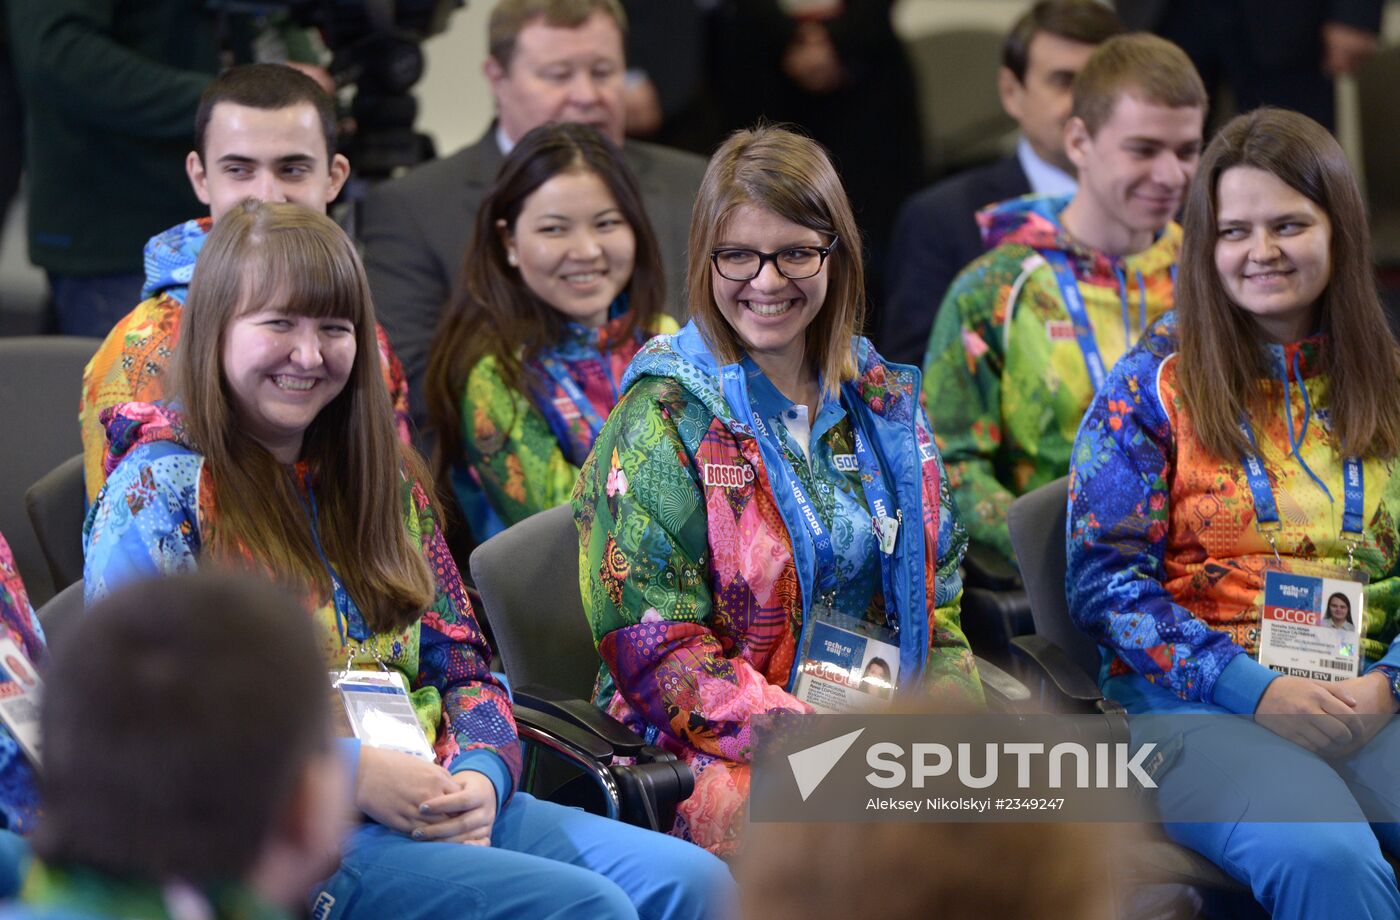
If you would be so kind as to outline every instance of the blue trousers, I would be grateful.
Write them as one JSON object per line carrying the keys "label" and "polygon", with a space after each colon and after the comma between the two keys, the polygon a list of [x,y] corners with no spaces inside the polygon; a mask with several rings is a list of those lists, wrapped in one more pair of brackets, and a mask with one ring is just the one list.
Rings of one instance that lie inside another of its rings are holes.
{"label": "blue trousers", "polygon": [[[1189,732],[1177,764],[1160,780],[1156,798],[1163,816],[1178,808],[1239,815],[1238,820],[1214,823],[1163,823],[1167,836],[1205,856],[1247,887],[1275,920],[1356,920],[1400,917],[1400,898],[1394,874],[1381,849],[1400,854],[1400,824],[1366,822],[1356,797],[1363,796],[1395,815],[1400,807],[1400,789],[1394,784],[1396,757],[1400,756],[1400,720],[1392,719],[1362,752],[1336,766],[1250,721],[1221,719]],[[1130,713],[1227,714],[1223,708],[1206,703],[1186,701],[1134,674],[1106,680],[1105,695],[1121,703]],[[1278,805],[1281,794],[1328,802],[1328,813],[1353,814],[1356,819],[1344,822],[1288,822],[1251,820],[1251,816],[1287,813]],[[1287,782],[1272,785],[1260,777],[1287,777]],[[1135,725],[1133,742],[1164,739],[1141,738]]]}
{"label": "blue trousers", "polygon": [[419,842],[374,823],[365,823],[351,836],[340,868],[313,897],[313,920],[379,920],[386,917],[443,920],[578,918],[674,918],[678,920],[731,917],[737,892],[726,864],[706,851],[679,839],[536,799],[518,791],[496,818],[490,848],[446,843]]}

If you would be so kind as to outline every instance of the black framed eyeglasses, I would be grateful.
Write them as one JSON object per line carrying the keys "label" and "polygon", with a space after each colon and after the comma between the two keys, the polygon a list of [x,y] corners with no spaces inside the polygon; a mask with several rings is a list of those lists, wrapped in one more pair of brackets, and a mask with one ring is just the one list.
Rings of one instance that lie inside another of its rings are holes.
{"label": "black framed eyeglasses", "polygon": [[819,273],[825,261],[840,240],[835,236],[826,247],[792,247],[772,252],[764,252],[743,248],[724,248],[712,250],[710,256],[716,271],[727,280],[742,282],[752,280],[758,276],[767,262],[771,261],[780,275],[789,280],[803,280],[814,276]]}

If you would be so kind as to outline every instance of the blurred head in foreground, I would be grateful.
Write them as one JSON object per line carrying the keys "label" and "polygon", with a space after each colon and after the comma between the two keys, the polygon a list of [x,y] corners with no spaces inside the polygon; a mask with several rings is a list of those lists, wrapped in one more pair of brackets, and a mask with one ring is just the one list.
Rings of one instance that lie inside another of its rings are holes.
{"label": "blurred head in foreground", "polygon": [[309,887],[334,868],[350,796],[346,776],[331,740],[326,673],[309,619],[289,593],[249,578],[204,574],[136,582],[91,607],[78,634],[58,649],[48,673],[42,707],[44,818],[34,836],[35,853],[52,870],[85,869],[119,879],[165,884],[177,882],[206,891],[238,887],[286,908],[301,904]]}
{"label": "blurred head in foreground", "polygon": [[766,920],[844,920],[853,916],[885,920],[976,920],[993,917],[1021,920],[1108,920],[1115,915],[1111,855],[1122,850],[1118,828],[1087,824],[1013,824],[891,823],[753,824],[735,875],[740,883],[744,917]]}

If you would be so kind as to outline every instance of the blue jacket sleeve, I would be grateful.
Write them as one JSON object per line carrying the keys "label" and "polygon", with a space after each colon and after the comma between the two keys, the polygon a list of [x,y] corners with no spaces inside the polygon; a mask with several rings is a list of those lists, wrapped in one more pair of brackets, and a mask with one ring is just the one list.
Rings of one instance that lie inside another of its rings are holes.
{"label": "blue jacket sleeve", "polygon": [[1171,424],[1155,392],[1159,359],[1142,344],[1117,364],[1082,422],[1072,453],[1067,542],[1067,592],[1071,616],[1080,628],[1149,681],[1170,690],[1185,700],[1210,702],[1238,713],[1252,713],[1270,680],[1278,676],[1250,658],[1228,635],[1213,629],[1175,601],[1164,585],[1166,540],[1169,528],[1169,484],[1174,453]]}
{"label": "blue jacket sleeve", "polygon": [[137,446],[116,468],[90,508],[83,528],[85,599],[89,604],[123,584],[141,578],[192,570],[196,567],[200,546],[197,504],[202,457],[165,441]]}

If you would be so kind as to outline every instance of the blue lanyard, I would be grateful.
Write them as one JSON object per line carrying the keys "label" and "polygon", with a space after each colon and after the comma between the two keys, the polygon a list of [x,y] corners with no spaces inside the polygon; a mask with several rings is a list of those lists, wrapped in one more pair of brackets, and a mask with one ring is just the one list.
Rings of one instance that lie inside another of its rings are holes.
{"label": "blue lanyard", "polygon": [[744,419],[758,435],[770,479],[776,478],[775,490],[782,489],[789,492],[797,506],[799,518],[808,526],[816,559],[817,587],[820,594],[829,595],[836,590],[836,568],[834,547],[830,533],[818,516],[807,492],[780,448],[778,440],[758,414],[753,412],[751,406],[746,406],[748,418]]}
{"label": "blue lanyard", "polygon": [[1106,379],[1106,368],[1093,333],[1081,292],[1066,255],[1058,250],[1039,251],[1054,272],[1065,308],[1071,320],[1077,342],[1083,356],[1095,394],[1101,389]]}
{"label": "blue lanyard", "polygon": [[[1272,487],[1259,454],[1258,444],[1253,431],[1247,420],[1242,418],[1239,423],[1240,429],[1254,449],[1253,453],[1245,455],[1242,459],[1245,476],[1253,497],[1257,527],[1265,536],[1277,556],[1274,533],[1282,528]],[[1344,506],[1341,530],[1343,536],[1347,538],[1349,556],[1364,538],[1364,469],[1359,457],[1350,457],[1343,460]],[[1330,502],[1334,501],[1332,494],[1320,480],[1313,477]]]}
{"label": "blue lanyard", "polygon": [[328,559],[319,536],[318,510],[309,475],[303,479],[307,497],[302,496],[299,490],[294,489],[308,515],[313,541],[319,556],[331,580],[333,588],[333,601],[338,632],[342,646],[347,645],[347,631],[350,637],[362,643],[371,637],[361,614],[343,583]]}
{"label": "blue lanyard", "polygon": [[[743,364],[724,367],[724,387],[726,400],[736,413],[737,419],[755,432],[774,492],[791,494],[797,509],[797,514],[809,534],[815,557],[818,594],[828,595],[836,590],[836,569],[834,545],[829,531],[819,517],[807,492],[782,451],[779,440],[766,423],[753,409],[747,393],[747,372],[752,361],[746,358]],[[857,462],[868,506],[876,523],[897,514],[892,497],[873,452],[858,423],[859,416],[847,410],[852,422]],[[890,554],[881,552],[882,580],[888,582],[891,575]]]}
{"label": "blue lanyard", "polygon": [[[574,456],[577,452],[567,422],[554,404],[552,394],[541,394],[539,407],[553,431],[562,451],[573,465],[578,466],[582,464],[593,444],[601,432],[605,419],[596,410],[583,392],[564,362],[553,356],[541,356],[534,360],[546,374],[565,394],[589,430],[589,434],[586,445],[576,445],[583,450],[583,456]],[[617,381],[613,377],[607,357],[600,354],[599,358],[611,386],[614,406],[620,398]]]}

